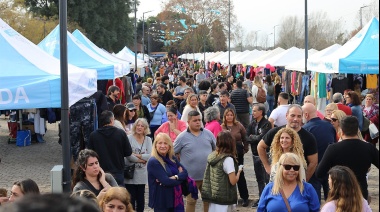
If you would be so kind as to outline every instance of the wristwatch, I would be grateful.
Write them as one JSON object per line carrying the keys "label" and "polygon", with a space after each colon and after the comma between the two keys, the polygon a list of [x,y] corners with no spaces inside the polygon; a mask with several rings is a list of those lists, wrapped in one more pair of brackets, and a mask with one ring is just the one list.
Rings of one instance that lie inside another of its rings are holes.
{"label": "wristwatch", "polygon": [[178,180],[178,175],[174,175],[175,179]]}

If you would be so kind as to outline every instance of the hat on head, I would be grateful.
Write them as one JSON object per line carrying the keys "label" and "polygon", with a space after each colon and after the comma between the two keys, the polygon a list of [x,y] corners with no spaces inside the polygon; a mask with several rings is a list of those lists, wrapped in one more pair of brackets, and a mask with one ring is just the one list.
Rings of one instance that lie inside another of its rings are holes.
{"label": "hat on head", "polygon": [[126,106],[127,109],[130,110],[135,110],[136,108],[133,103],[127,103]]}

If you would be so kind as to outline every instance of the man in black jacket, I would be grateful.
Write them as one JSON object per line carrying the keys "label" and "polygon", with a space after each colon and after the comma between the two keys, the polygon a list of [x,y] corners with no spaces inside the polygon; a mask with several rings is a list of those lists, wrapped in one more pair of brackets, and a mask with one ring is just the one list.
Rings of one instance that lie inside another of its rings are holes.
{"label": "man in black jacket", "polygon": [[157,92],[159,96],[159,97],[161,100],[163,105],[167,105],[166,104],[169,100],[173,100],[173,96],[171,92],[167,90],[167,86],[161,83],[157,85]]}
{"label": "man in black jacket", "polygon": [[125,131],[122,130],[113,126],[114,124],[114,114],[110,111],[103,111],[99,118],[99,122],[101,127],[96,130],[90,134],[89,143],[87,148],[95,151],[99,156],[99,163],[102,168],[104,172],[112,174],[119,186],[124,186],[124,165],[125,167],[124,157],[130,156],[132,153],[132,149]]}
{"label": "man in black jacket", "polygon": [[372,164],[379,168],[379,150],[371,144],[361,140],[359,138],[357,135],[358,129],[359,124],[357,118],[353,116],[347,116],[342,119],[340,123],[340,127],[342,131],[342,138],[343,140],[337,143],[329,145],[326,150],[321,161],[318,166],[316,172],[316,176],[319,178],[326,176],[330,168],[331,168],[337,165],[346,166],[350,168],[354,173],[360,185],[363,196],[366,199],[368,199],[368,186],[366,176],[367,173]]}
{"label": "man in black jacket", "polygon": [[[253,105],[253,118],[252,122],[248,125],[247,132],[247,140],[251,145],[251,149],[253,156],[254,169],[257,182],[259,190],[259,197],[260,197],[265,186],[269,181],[269,176],[266,172],[261,161],[257,151],[257,146],[260,141],[263,137],[271,128],[271,123],[264,117],[265,113],[265,105],[261,103]],[[259,199],[252,206],[252,208],[256,208],[258,205]]]}

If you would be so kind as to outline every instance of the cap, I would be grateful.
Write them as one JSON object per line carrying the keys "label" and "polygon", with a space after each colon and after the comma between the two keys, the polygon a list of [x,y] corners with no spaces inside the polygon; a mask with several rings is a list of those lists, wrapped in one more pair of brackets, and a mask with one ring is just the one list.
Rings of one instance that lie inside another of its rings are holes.
{"label": "cap", "polygon": [[127,103],[126,106],[127,109],[130,110],[135,110],[136,109],[133,103]]}

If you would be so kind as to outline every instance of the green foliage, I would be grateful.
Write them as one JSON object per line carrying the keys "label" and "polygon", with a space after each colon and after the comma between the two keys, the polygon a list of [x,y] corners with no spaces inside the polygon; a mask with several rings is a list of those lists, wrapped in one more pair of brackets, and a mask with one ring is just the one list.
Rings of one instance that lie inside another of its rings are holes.
{"label": "green foliage", "polygon": [[[78,23],[79,27],[84,29],[84,32],[88,38],[100,47],[105,49],[111,52],[120,50],[132,40],[133,29],[132,22],[128,16],[131,12],[132,4],[131,0],[68,0],[67,5],[68,24],[73,23]],[[48,18],[53,18],[58,17],[59,0],[25,0],[25,4],[29,10],[38,16],[43,16]]]}

